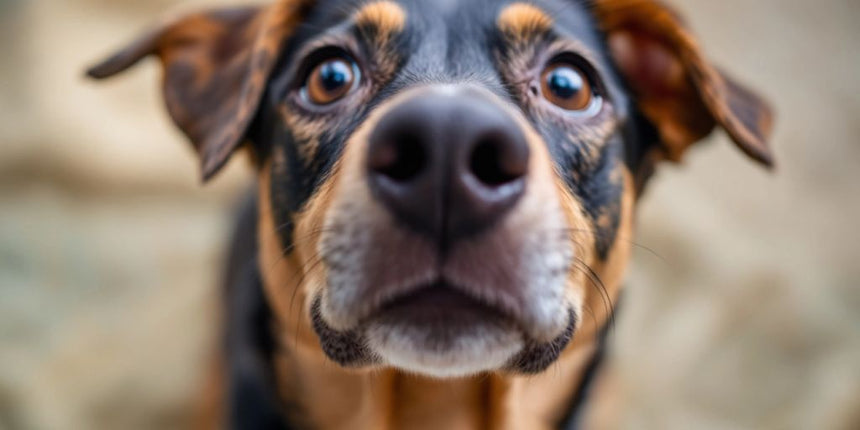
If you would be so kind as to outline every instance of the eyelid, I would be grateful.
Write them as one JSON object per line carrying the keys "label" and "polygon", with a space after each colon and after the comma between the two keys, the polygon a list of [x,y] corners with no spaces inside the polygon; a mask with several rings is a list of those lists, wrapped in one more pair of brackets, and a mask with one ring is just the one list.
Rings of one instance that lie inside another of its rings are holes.
{"label": "eyelid", "polygon": [[536,64],[538,74],[545,68],[553,64],[566,59],[581,70],[586,76],[595,94],[599,96],[605,101],[612,102],[609,93],[602,77],[606,74],[601,64],[595,57],[592,52],[580,43],[569,39],[561,39],[552,43],[544,50],[544,54]]}
{"label": "eyelid", "polygon": [[358,46],[351,36],[343,34],[328,34],[321,36],[303,46],[296,55],[296,58],[305,58],[317,51],[330,47],[335,47],[351,53],[358,52]]}
{"label": "eyelid", "polygon": [[568,64],[582,72],[590,87],[595,96],[598,96],[604,99],[608,98],[607,92],[604,84],[597,69],[584,58],[575,53],[565,52],[551,57],[543,66],[544,69],[560,64]]}
{"label": "eyelid", "polygon": [[548,57],[551,58],[558,56],[562,54],[569,53],[579,57],[586,62],[592,65],[599,64],[595,56],[589,48],[577,41],[569,39],[557,39],[549,44],[544,51],[549,54]]}
{"label": "eyelid", "polygon": [[300,89],[309,74],[322,58],[320,57],[327,52],[335,52],[339,51],[345,57],[358,64],[359,68],[363,70],[366,68],[358,54],[360,52],[358,47],[354,40],[346,35],[336,34],[329,34],[314,40],[301,48],[294,57],[299,60],[290,69],[289,73],[292,77],[292,81],[287,90],[294,91]]}
{"label": "eyelid", "polygon": [[[311,67],[307,75],[302,81],[303,83],[298,92],[300,97],[307,102],[312,104],[317,107],[324,107],[335,103],[346,97],[352,92],[356,90],[361,84],[363,77],[362,71],[357,63],[349,57],[326,56],[322,61],[314,61],[315,66]],[[317,103],[311,100],[310,91],[308,87],[309,81],[316,70],[322,65],[336,59],[346,62],[351,69],[353,76],[350,86],[342,96],[335,99],[328,103]]]}
{"label": "eyelid", "polygon": [[304,85],[312,72],[320,65],[324,62],[334,59],[341,59],[352,64],[357,64],[352,55],[335,46],[327,46],[312,52],[303,59],[301,67],[296,75],[297,80],[300,87]]}

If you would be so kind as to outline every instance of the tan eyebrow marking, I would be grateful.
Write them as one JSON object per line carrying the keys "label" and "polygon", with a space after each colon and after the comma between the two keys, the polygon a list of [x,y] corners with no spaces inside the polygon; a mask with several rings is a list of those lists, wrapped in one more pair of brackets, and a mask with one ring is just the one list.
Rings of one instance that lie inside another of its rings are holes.
{"label": "tan eyebrow marking", "polygon": [[508,36],[519,40],[526,39],[536,36],[549,31],[553,24],[553,20],[549,15],[539,8],[531,4],[520,2],[509,4],[499,14],[497,21],[497,27]]}
{"label": "tan eyebrow marking", "polygon": [[357,11],[355,15],[355,21],[358,26],[373,29],[378,42],[384,42],[391,38],[392,35],[402,32],[405,26],[406,20],[406,13],[402,7],[393,1],[387,0],[383,0],[367,4]]}

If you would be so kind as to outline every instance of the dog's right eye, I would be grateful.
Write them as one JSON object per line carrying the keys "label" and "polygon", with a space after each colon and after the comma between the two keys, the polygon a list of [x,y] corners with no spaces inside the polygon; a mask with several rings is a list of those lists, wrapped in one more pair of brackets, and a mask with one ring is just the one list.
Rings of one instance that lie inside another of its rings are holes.
{"label": "dog's right eye", "polygon": [[343,98],[358,86],[360,79],[360,74],[357,64],[348,58],[337,57],[327,59],[316,65],[306,79],[301,91],[303,98],[314,105],[329,105]]}

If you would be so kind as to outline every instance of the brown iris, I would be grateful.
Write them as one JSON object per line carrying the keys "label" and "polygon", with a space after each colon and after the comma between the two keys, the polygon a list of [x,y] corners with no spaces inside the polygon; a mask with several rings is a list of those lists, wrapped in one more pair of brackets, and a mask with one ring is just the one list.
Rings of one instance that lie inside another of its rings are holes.
{"label": "brown iris", "polygon": [[552,103],[566,110],[573,111],[580,111],[585,110],[591,106],[593,96],[592,89],[585,74],[579,68],[567,63],[556,63],[547,67],[541,74],[541,88],[543,96]]}
{"label": "brown iris", "polygon": [[325,105],[333,103],[341,99],[348,94],[355,86],[357,79],[357,70],[354,63],[347,59],[341,58],[332,58],[322,62],[314,68],[308,77],[305,86],[307,100],[317,105]]}

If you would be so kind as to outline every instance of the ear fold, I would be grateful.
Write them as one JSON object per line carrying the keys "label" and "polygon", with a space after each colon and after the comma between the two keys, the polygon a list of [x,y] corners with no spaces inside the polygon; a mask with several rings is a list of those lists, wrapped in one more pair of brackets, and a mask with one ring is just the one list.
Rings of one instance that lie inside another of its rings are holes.
{"label": "ear fold", "polygon": [[99,79],[110,77],[127,69],[148,55],[157,55],[163,66],[163,92],[168,110],[173,120],[192,142],[200,157],[204,181],[210,179],[226,162],[232,153],[242,142],[259,104],[269,76],[284,42],[301,18],[308,0],[285,0],[268,7],[234,8],[197,13],[169,21],[147,33],[111,57],[88,70],[88,76]]}
{"label": "ear fold", "polygon": [[773,158],[768,143],[772,125],[772,111],[761,98],[714,67],[704,58],[698,44],[676,13],[656,0],[593,0],[594,12],[608,39],[611,52],[616,64],[636,95],[640,110],[658,129],[666,158],[678,162],[689,146],[709,134],[716,125],[721,126],[742,151],[765,166],[773,166]]}

